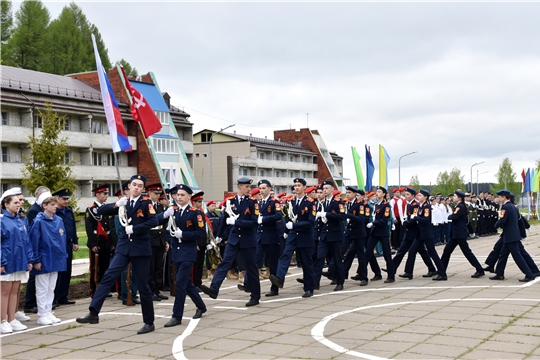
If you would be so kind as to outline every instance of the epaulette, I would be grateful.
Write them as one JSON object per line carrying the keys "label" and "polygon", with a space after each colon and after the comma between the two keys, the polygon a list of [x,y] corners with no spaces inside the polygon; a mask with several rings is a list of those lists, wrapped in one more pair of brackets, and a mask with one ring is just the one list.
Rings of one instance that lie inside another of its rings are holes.
{"label": "epaulette", "polygon": [[142,197],[142,200],[145,201],[149,200],[149,198],[147,197]]}
{"label": "epaulette", "polygon": [[270,199],[268,200],[276,201],[276,198],[274,196],[270,196]]}
{"label": "epaulette", "polygon": [[225,201],[234,199],[236,196],[237,195],[234,195],[230,196],[226,198],[225,197]]}
{"label": "epaulette", "polygon": [[193,211],[198,210],[198,209],[194,207],[190,207],[189,210]]}
{"label": "epaulette", "polygon": [[93,203],[89,206],[88,205],[88,209],[93,208],[91,207],[95,207],[95,205],[97,204]]}
{"label": "epaulette", "polygon": [[306,197],[307,201],[310,202],[314,202],[314,200],[312,198],[308,197]]}
{"label": "epaulette", "polygon": [[257,199],[251,196],[249,197],[252,201],[253,200],[257,201]]}

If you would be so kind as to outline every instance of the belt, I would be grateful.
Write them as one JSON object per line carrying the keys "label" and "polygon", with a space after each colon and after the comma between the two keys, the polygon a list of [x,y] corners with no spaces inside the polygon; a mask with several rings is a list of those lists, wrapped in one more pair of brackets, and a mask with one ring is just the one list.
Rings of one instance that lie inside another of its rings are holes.
{"label": "belt", "polygon": [[155,227],[150,230],[162,230],[163,228],[163,226],[161,225],[159,225]]}
{"label": "belt", "polygon": [[[94,230],[93,233],[96,234],[97,234],[97,230]],[[106,234],[110,234],[110,230],[106,232]]]}

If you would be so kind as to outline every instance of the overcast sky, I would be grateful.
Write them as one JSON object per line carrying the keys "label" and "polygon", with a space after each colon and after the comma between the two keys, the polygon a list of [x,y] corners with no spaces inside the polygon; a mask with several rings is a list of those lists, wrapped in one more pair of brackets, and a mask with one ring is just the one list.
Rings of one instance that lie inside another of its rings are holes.
{"label": "overcast sky", "polygon": [[[274,129],[306,127],[309,112],[309,128],[319,130],[328,147],[344,157],[345,176],[356,184],[350,146],[356,146],[361,156],[365,173],[364,144],[371,146],[376,170],[373,183],[378,185],[378,144],[382,144],[390,154],[389,184],[398,184],[398,158],[415,150],[419,153],[401,159],[401,184],[406,185],[414,174],[422,184],[435,183],[438,173],[458,167],[469,182],[471,164],[485,161],[473,169],[474,183],[478,169],[480,182],[495,181],[495,173],[504,158],[509,156],[519,177],[522,167],[533,167],[540,154],[540,30],[538,25],[539,3],[275,3],[77,2],[90,21],[99,28],[113,62],[124,57],[141,73],[154,72],[161,89],[172,96],[171,102],[190,113],[195,132],[207,128],[216,130],[234,123],[237,133],[272,138]],[[46,2],[52,18],[56,18],[66,2]]]}

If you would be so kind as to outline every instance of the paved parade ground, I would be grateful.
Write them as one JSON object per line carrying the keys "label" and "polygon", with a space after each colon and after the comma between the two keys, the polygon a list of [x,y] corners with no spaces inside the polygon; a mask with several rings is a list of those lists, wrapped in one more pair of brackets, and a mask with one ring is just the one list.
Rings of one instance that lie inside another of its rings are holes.
{"label": "paved parade ground", "polygon": [[[344,291],[334,292],[329,280],[324,279],[314,298],[302,299],[302,287],[295,279],[301,275],[301,269],[293,268],[279,296],[271,298],[262,297],[261,305],[248,308],[243,306],[250,296],[236,289],[237,281],[225,280],[218,299],[213,300],[203,295],[209,311],[199,320],[184,317],[182,326],[163,328],[171,315],[173,299],[154,303],[156,311],[156,331],[145,335],[135,334],[142,324],[139,306],[127,307],[114,297],[106,300],[100,315],[100,324],[82,325],[75,322],[76,317],[86,315],[90,299],[78,300],[76,305],[59,307],[54,312],[63,322],[52,326],[36,325],[37,315],[30,314],[32,320],[25,323],[29,330],[1,336],[1,359],[218,359],[272,359],[276,358],[345,359],[378,359],[382,358],[423,359],[453,358],[474,359],[507,359],[540,358],[540,278],[528,283],[517,282],[523,276],[510,259],[504,281],[489,281],[490,273],[479,279],[470,278],[474,271],[457,248],[449,264],[448,281],[437,282],[421,277],[426,271],[421,259],[417,259],[414,278],[410,281],[399,278],[391,285],[376,280],[365,287],[358,286],[358,282],[346,280]],[[471,248],[482,264],[498,237],[492,236],[469,241]],[[531,227],[525,246],[538,265],[540,261],[540,226]],[[193,316],[195,308],[187,298],[185,316]],[[271,284],[265,279],[261,284],[262,291],[267,292]],[[443,249],[440,245],[437,249],[440,255]],[[403,273],[403,263],[397,273]]]}

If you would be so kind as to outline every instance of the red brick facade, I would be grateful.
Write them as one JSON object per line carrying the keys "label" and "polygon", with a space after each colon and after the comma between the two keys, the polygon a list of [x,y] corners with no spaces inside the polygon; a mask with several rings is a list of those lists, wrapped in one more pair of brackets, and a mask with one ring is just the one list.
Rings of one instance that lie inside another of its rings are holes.
{"label": "red brick facade", "polygon": [[318,182],[319,183],[329,178],[333,178],[325,162],[324,158],[317,145],[312,135],[312,132],[317,135],[319,134],[317,130],[311,130],[307,128],[303,128],[298,131],[294,129],[284,130],[278,130],[274,131],[274,141],[280,139],[284,142],[291,143],[301,142],[301,146],[310,150],[317,154],[317,164],[318,170],[317,174]]}

